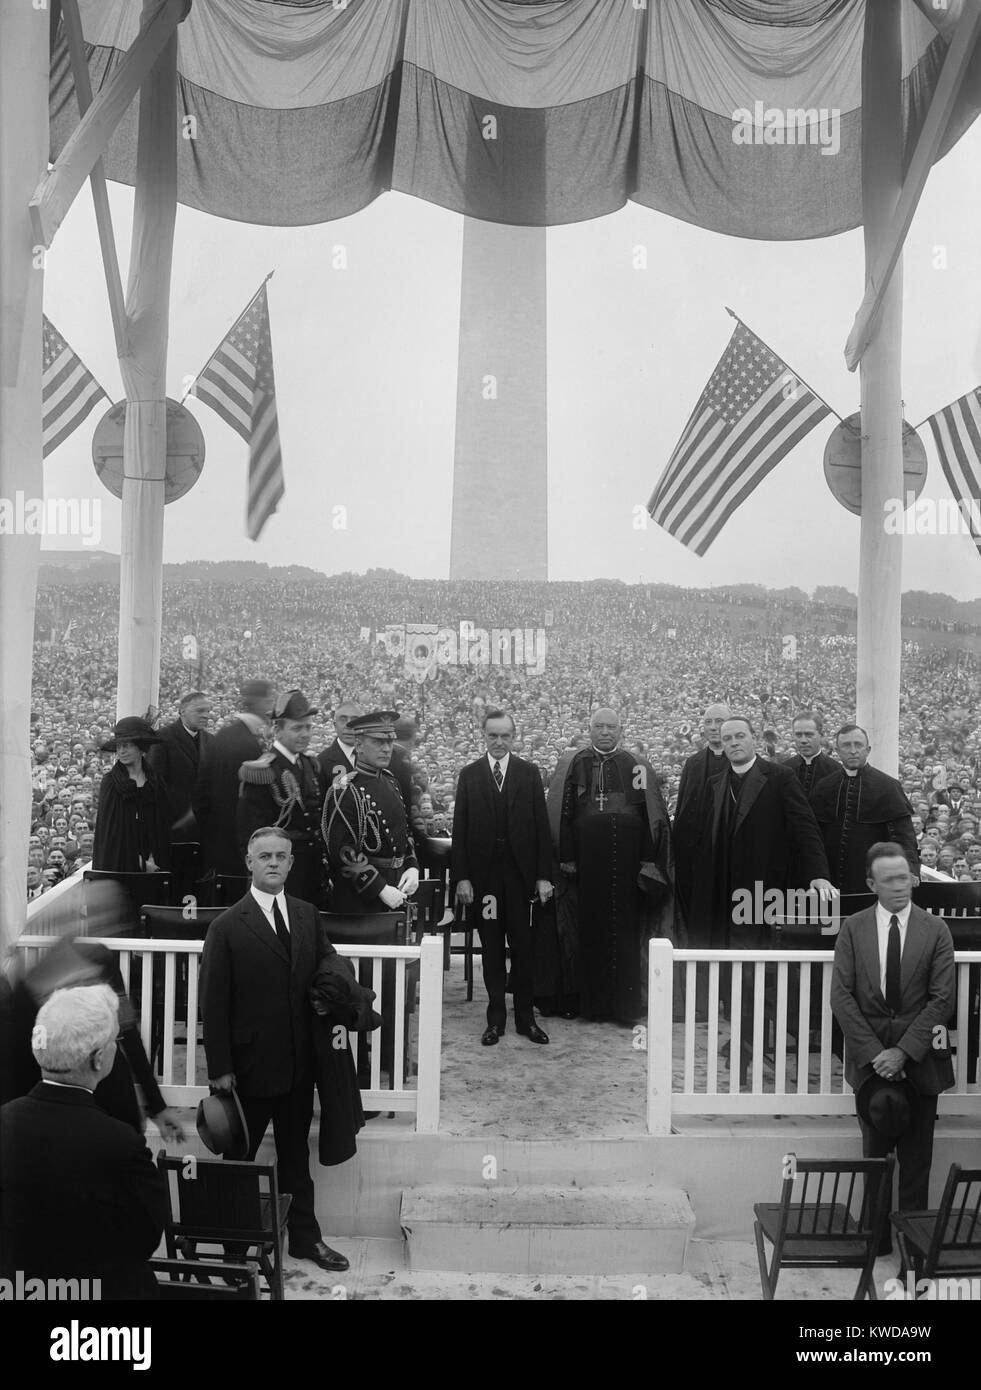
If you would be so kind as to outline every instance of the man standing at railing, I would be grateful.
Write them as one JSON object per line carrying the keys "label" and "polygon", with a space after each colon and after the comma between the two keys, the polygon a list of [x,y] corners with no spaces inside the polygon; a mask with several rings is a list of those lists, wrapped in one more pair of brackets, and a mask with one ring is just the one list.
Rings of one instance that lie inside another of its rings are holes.
{"label": "man standing at railing", "polygon": [[953,941],[944,921],[911,904],[913,877],[904,849],[897,843],[875,843],[867,854],[867,885],[877,895],[877,904],[844,920],[836,943],[830,1005],[846,1039],[846,1080],[854,1088],[865,1157],[881,1157],[896,1148],[899,1165],[899,1210],[927,1210],[934,1129],[938,1095],[955,1083],[946,1030],[955,1006],[955,969]]}
{"label": "man standing at railing", "polygon": [[209,1082],[214,1092],[238,1091],[250,1137],[249,1160],[253,1160],[269,1123],[273,1123],[280,1190],[293,1194],[288,1219],[290,1255],[312,1261],[325,1271],[346,1271],[350,1261],[324,1243],[314,1209],[314,1185],[310,1174],[308,1137],[312,1118],[315,1071],[311,985],[320,962],[334,953],[317,910],[309,903],[286,894],[283,888],[293,863],[292,842],[284,830],[269,826],[256,829],[249,841],[245,860],[252,880],[248,894],[212,922],[205,940],[201,971],[201,1003]]}

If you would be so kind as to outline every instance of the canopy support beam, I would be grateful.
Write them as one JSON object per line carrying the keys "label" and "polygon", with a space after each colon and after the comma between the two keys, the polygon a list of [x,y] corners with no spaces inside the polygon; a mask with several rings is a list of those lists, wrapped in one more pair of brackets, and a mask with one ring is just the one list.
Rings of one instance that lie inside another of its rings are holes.
{"label": "canopy support beam", "polygon": [[[43,498],[42,441],[42,332],[43,250],[37,244],[28,212],[29,197],[46,167],[48,151],[49,12],[24,3],[4,3],[0,5],[0,497],[9,509],[19,494],[25,499]],[[37,576],[41,541],[40,534],[12,534],[6,523],[0,536],[0,866],[0,950],[5,956],[27,923],[25,878],[32,811],[30,744],[31,685]]]}
{"label": "canopy support beam", "polygon": [[[141,715],[157,707],[161,648],[163,534],[166,458],[166,377],[170,288],[177,191],[177,35],[175,26],[141,89],[133,224],[127,300],[128,352],[119,359],[128,404],[124,431],[117,706],[118,716]],[[173,0],[144,0],[142,27],[146,33],[154,31],[158,17],[173,11]]]}
{"label": "canopy support beam", "polygon": [[[894,270],[883,289],[881,308],[861,363],[861,461],[862,495],[857,637],[857,722],[869,731],[874,764],[894,777],[898,770],[901,628],[902,536],[886,534],[886,501],[903,495],[901,360],[902,328],[902,263],[897,253]],[[867,0],[862,64],[863,130],[863,203],[867,281],[886,250],[902,187],[902,72],[901,7],[892,0]]]}
{"label": "canopy support beam", "polygon": [[879,245],[867,277],[867,288],[845,348],[846,366],[853,371],[858,365],[867,347],[888,286],[929,174],[947,129],[948,123],[967,74],[981,31],[981,0],[973,0],[971,8],[965,8],[955,31],[893,215]]}

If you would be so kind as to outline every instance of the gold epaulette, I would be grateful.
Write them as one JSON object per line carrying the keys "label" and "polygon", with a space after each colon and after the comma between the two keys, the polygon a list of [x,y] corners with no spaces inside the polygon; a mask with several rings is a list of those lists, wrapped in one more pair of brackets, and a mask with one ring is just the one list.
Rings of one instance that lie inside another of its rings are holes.
{"label": "gold epaulette", "polygon": [[244,762],[240,767],[238,775],[241,782],[256,785],[271,785],[275,780],[275,776],[272,766],[275,754],[267,753],[257,759]]}

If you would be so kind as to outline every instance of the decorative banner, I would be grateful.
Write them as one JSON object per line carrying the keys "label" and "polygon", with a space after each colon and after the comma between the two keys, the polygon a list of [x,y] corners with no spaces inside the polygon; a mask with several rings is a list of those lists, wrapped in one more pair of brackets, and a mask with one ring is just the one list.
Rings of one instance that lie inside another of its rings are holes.
{"label": "decorative banner", "polygon": [[385,646],[386,654],[391,657],[403,657],[405,649],[405,624],[388,624],[376,633],[376,643]]}
{"label": "decorative banner", "polygon": [[405,627],[404,648],[404,665],[406,674],[411,676],[421,685],[425,680],[435,677],[437,669],[437,636],[439,629],[438,624],[414,624],[406,623]]}

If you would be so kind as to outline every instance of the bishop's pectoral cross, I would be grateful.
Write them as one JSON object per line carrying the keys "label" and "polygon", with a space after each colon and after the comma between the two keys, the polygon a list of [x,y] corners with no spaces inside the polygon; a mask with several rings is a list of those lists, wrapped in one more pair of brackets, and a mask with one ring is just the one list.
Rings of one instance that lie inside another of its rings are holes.
{"label": "bishop's pectoral cross", "polygon": [[600,810],[603,811],[605,807],[605,801],[608,799],[601,785],[595,797],[596,804],[598,805]]}
{"label": "bishop's pectoral cross", "polygon": [[605,810],[605,803],[608,798],[604,788],[604,781],[605,763],[601,761],[598,767],[597,788],[594,795],[594,800],[601,812]]}

